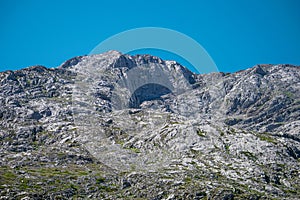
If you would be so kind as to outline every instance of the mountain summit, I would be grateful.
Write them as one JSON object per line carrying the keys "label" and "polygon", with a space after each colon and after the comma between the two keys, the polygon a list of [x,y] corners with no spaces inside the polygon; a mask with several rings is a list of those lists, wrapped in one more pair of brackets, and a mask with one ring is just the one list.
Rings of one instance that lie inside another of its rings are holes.
{"label": "mountain summit", "polygon": [[125,55],[116,51],[110,51],[99,55],[81,56],[70,59],[57,68],[49,69],[42,66],[36,66],[16,71],[8,71],[0,73],[0,134],[1,141],[0,180],[0,195],[2,199],[178,199],[299,199],[300,185],[300,67],[288,65],[257,65],[252,68],[234,73],[225,73],[195,74],[174,61],[165,61],[152,55]]}

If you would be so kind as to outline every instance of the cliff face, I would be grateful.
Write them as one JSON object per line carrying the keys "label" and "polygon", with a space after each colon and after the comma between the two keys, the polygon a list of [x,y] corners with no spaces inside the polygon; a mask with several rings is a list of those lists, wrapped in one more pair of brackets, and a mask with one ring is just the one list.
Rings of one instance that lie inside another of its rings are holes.
{"label": "cliff face", "polygon": [[15,71],[0,72],[0,155],[0,196],[4,199],[52,199],[56,198],[139,199],[237,199],[242,198],[251,199],[282,198],[299,199],[300,181],[300,67],[288,65],[258,65],[249,69],[230,74],[218,73],[196,75],[174,61],[164,61],[159,58],[148,55],[130,56],[113,51],[98,55],[77,57],[67,61],[57,68],[53,69],[37,66]]}

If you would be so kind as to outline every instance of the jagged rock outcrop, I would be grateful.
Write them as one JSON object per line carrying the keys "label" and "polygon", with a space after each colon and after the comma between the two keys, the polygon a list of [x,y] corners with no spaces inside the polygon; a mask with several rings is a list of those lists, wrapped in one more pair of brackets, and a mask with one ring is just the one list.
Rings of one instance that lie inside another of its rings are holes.
{"label": "jagged rock outcrop", "polygon": [[36,66],[16,71],[8,71],[0,73],[0,171],[0,199],[187,199],[299,199],[300,185],[300,67],[288,65],[258,65],[249,69],[230,74],[219,73],[203,74],[194,74],[175,61],[165,61],[150,55],[128,56],[115,51],[111,51],[98,55],[76,57],[67,61],[57,68],[49,69],[42,66]]}

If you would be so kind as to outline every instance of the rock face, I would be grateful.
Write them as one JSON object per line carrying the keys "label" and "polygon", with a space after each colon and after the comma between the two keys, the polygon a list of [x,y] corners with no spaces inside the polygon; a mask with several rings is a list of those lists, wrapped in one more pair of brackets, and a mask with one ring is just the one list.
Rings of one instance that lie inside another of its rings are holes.
{"label": "rock face", "polygon": [[216,73],[196,75],[174,61],[164,61],[159,58],[148,55],[128,56],[115,51],[111,51],[98,55],[76,57],[67,61],[57,68],[49,69],[42,66],[36,66],[16,71],[8,71],[0,73],[0,195],[1,199],[174,199],[300,199],[300,67],[288,65],[258,65],[249,69],[230,74]]}

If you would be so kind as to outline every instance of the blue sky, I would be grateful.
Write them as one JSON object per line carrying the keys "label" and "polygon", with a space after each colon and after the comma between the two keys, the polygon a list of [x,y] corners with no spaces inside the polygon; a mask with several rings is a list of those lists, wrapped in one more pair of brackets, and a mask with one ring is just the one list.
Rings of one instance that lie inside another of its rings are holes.
{"label": "blue sky", "polygon": [[[213,59],[220,71],[231,72],[251,67],[256,64],[269,63],[287,63],[300,65],[300,0],[242,0],[238,1],[234,0],[219,1],[215,0],[207,1],[198,0],[184,1],[179,0],[127,1],[96,1],[91,0],[79,1],[55,0],[51,1],[41,0],[0,0],[0,71],[18,69],[34,65],[44,65],[48,67],[54,67],[59,65],[64,61],[74,56],[88,54],[97,44],[111,36],[126,30],[141,27],[162,27],[172,29],[183,33],[191,37],[203,46]],[[151,52],[168,59],[168,55],[158,51]]]}

